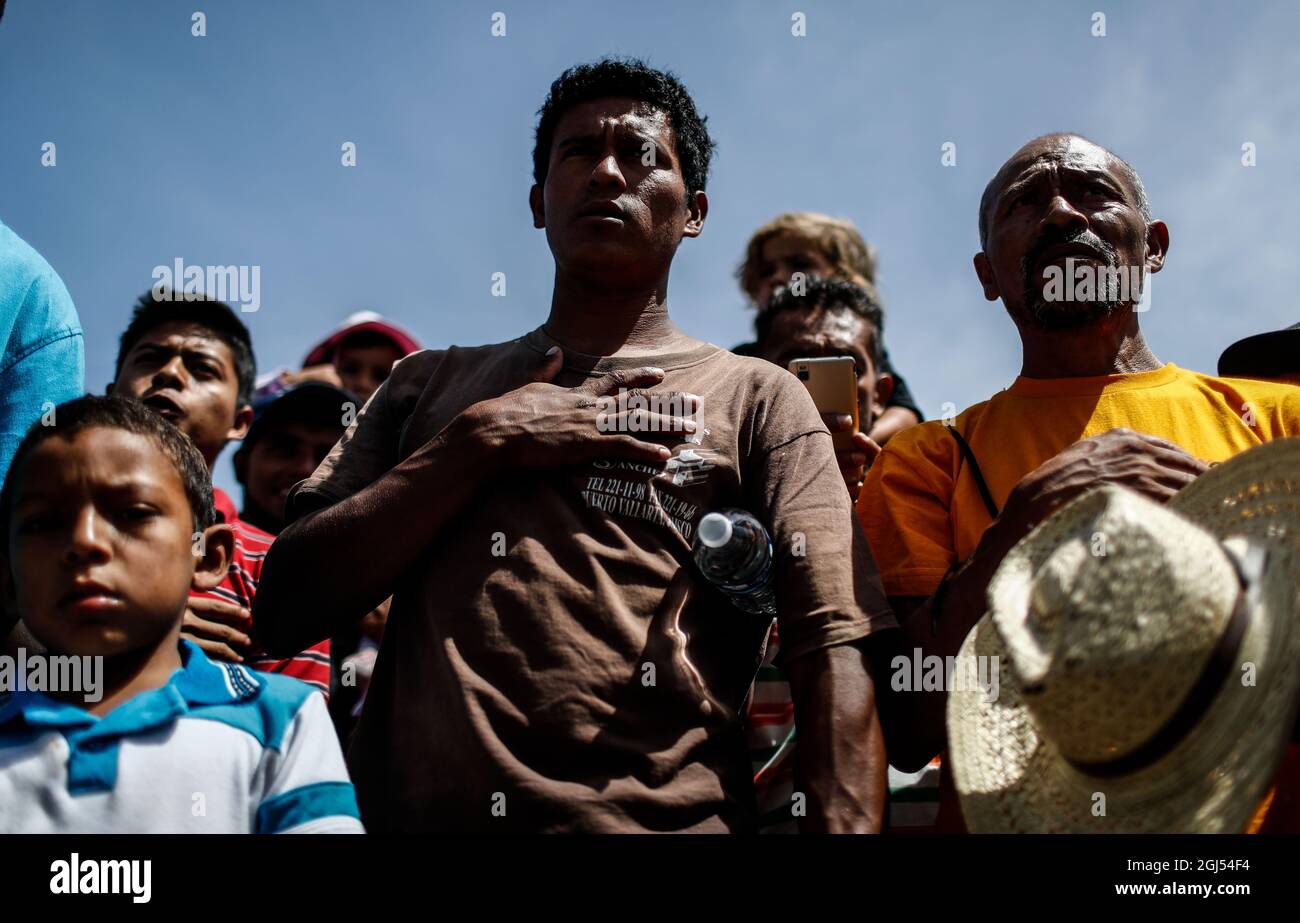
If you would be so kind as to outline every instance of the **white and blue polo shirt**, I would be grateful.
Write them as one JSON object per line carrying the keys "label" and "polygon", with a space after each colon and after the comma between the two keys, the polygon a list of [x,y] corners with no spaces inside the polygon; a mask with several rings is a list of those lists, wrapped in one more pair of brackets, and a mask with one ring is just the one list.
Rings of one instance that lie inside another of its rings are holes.
{"label": "white and blue polo shirt", "polygon": [[321,693],[297,680],[209,660],[194,643],[181,641],[182,666],[163,687],[139,694],[102,717],[34,691],[0,693],[0,833],[363,833],[354,791]]}

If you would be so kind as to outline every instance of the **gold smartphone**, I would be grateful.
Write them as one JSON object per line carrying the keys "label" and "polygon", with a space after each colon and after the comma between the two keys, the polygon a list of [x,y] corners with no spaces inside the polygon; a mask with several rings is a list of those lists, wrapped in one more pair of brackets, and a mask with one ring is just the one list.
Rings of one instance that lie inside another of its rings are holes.
{"label": "gold smartphone", "polygon": [[824,414],[847,414],[852,416],[853,428],[851,432],[835,433],[833,438],[837,451],[851,447],[853,433],[859,430],[858,384],[855,359],[848,356],[821,358],[795,358],[788,363],[789,370],[804,383],[819,411]]}

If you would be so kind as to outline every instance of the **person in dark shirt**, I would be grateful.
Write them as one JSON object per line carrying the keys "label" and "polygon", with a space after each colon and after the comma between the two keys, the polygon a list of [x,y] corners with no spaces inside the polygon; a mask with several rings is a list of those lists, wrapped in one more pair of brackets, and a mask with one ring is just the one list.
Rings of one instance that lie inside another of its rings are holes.
{"label": "person in dark shirt", "polygon": [[786,665],[800,722],[799,790],[789,809],[808,831],[878,831],[884,810],[886,769],[876,698],[875,636],[896,628],[841,480],[830,436],[805,388],[787,372],[689,337],[668,316],[668,278],[677,247],[702,231],[710,203],[704,190],[713,143],[687,91],[674,77],[635,61],[608,60],[569,69],[553,83],[538,122],[530,206],[555,260],[550,316],[532,331],[504,344],[419,352],[400,361],[320,468],[288,497],[289,524],[271,550],[253,615],[272,651],[291,651],[355,622],[391,593],[394,599],[368,696],[349,755],[365,824],[378,831],[750,831],[756,827],[753,787],[738,715],[758,665],[768,620],[745,617],[699,576],[690,553],[697,524],[711,510],[741,506],[765,521],[774,542],[773,578]]}

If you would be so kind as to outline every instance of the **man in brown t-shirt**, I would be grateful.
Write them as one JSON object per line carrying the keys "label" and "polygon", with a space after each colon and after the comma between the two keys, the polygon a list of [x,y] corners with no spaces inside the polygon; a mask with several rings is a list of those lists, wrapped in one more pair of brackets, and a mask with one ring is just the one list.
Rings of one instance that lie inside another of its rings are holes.
{"label": "man in brown t-shirt", "polygon": [[531,206],[557,261],[551,312],[545,324],[508,344],[420,352],[402,360],[318,470],[288,499],[291,520],[267,559],[255,615],[258,633],[273,649],[328,635],[393,595],[389,622],[350,759],[367,828],[388,831],[717,831],[754,829],[753,791],[737,714],[759,662],[766,623],[733,607],[696,572],[690,550],[699,519],[714,508],[743,507],[758,516],[773,534],[778,619],[800,727],[799,785],[790,809],[811,830],[879,830],[884,806],[886,765],[865,638],[895,624],[840,479],[830,436],[798,380],[762,360],[738,357],[679,332],[666,314],[667,279],[676,246],[701,231],[709,203],[703,190],[712,143],[689,97],[676,79],[635,62],[607,61],[566,71],[555,83],[540,116]]}

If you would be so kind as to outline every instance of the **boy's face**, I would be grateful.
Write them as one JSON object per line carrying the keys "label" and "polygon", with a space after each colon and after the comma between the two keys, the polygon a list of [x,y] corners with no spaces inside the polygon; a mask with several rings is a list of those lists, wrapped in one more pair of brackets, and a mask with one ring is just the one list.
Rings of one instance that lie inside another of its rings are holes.
{"label": "boy's face", "polygon": [[870,358],[869,339],[875,332],[873,324],[849,310],[819,311],[783,310],[774,317],[761,354],[768,360],[786,369],[791,360],[798,358],[823,358],[849,356],[854,359],[857,371],[860,430],[866,433],[883,410],[893,389],[892,377],[877,370]]}
{"label": "boy's face", "polygon": [[247,493],[247,499],[260,510],[277,518],[279,527],[283,527],[285,501],[294,484],[311,476],[343,433],[342,427],[324,427],[303,423],[280,423],[270,426],[243,456],[236,456],[237,471]]}
{"label": "boy's face", "polygon": [[702,191],[687,190],[678,159],[675,132],[667,113],[631,98],[609,97],[574,105],[560,117],[553,135],[548,172],[543,187],[534,186],[529,196],[536,228],[544,228],[557,266],[573,271],[596,274],[622,282],[650,281],[649,274],[661,274],[670,262],[683,236],[698,237],[707,213],[707,198]]}
{"label": "boy's face", "polygon": [[184,432],[201,452],[210,469],[227,441],[243,439],[252,418],[251,406],[238,407],[238,375],[230,347],[222,340],[202,325],[179,321],[162,324],[146,332],[132,347],[123,359],[121,371],[110,389],[111,393],[141,400]]}
{"label": "boy's face", "polygon": [[352,392],[364,404],[388,377],[394,364],[404,356],[396,346],[377,344],[359,346],[349,345],[345,342],[339,349],[335,365],[344,388]]}
{"label": "boy's face", "polygon": [[788,286],[793,273],[801,272],[808,276],[831,278],[835,276],[834,268],[821,251],[808,241],[788,235],[778,234],[765,241],[760,249],[757,271],[758,287],[750,294],[758,308],[765,310],[778,286]]}
{"label": "boy's face", "polygon": [[149,437],[114,428],[94,427],[77,432],[70,440],[56,435],[41,442],[8,477],[18,479],[8,528],[10,557],[4,592],[32,634],[55,653],[112,656],[141,651],[160,644],[176,634],[192,586],[202,589],[221,581],[233,539],[227,526],[214,526],[204,535],[204,556],[194,555],[193,516],[180,475],[170,460]]}

